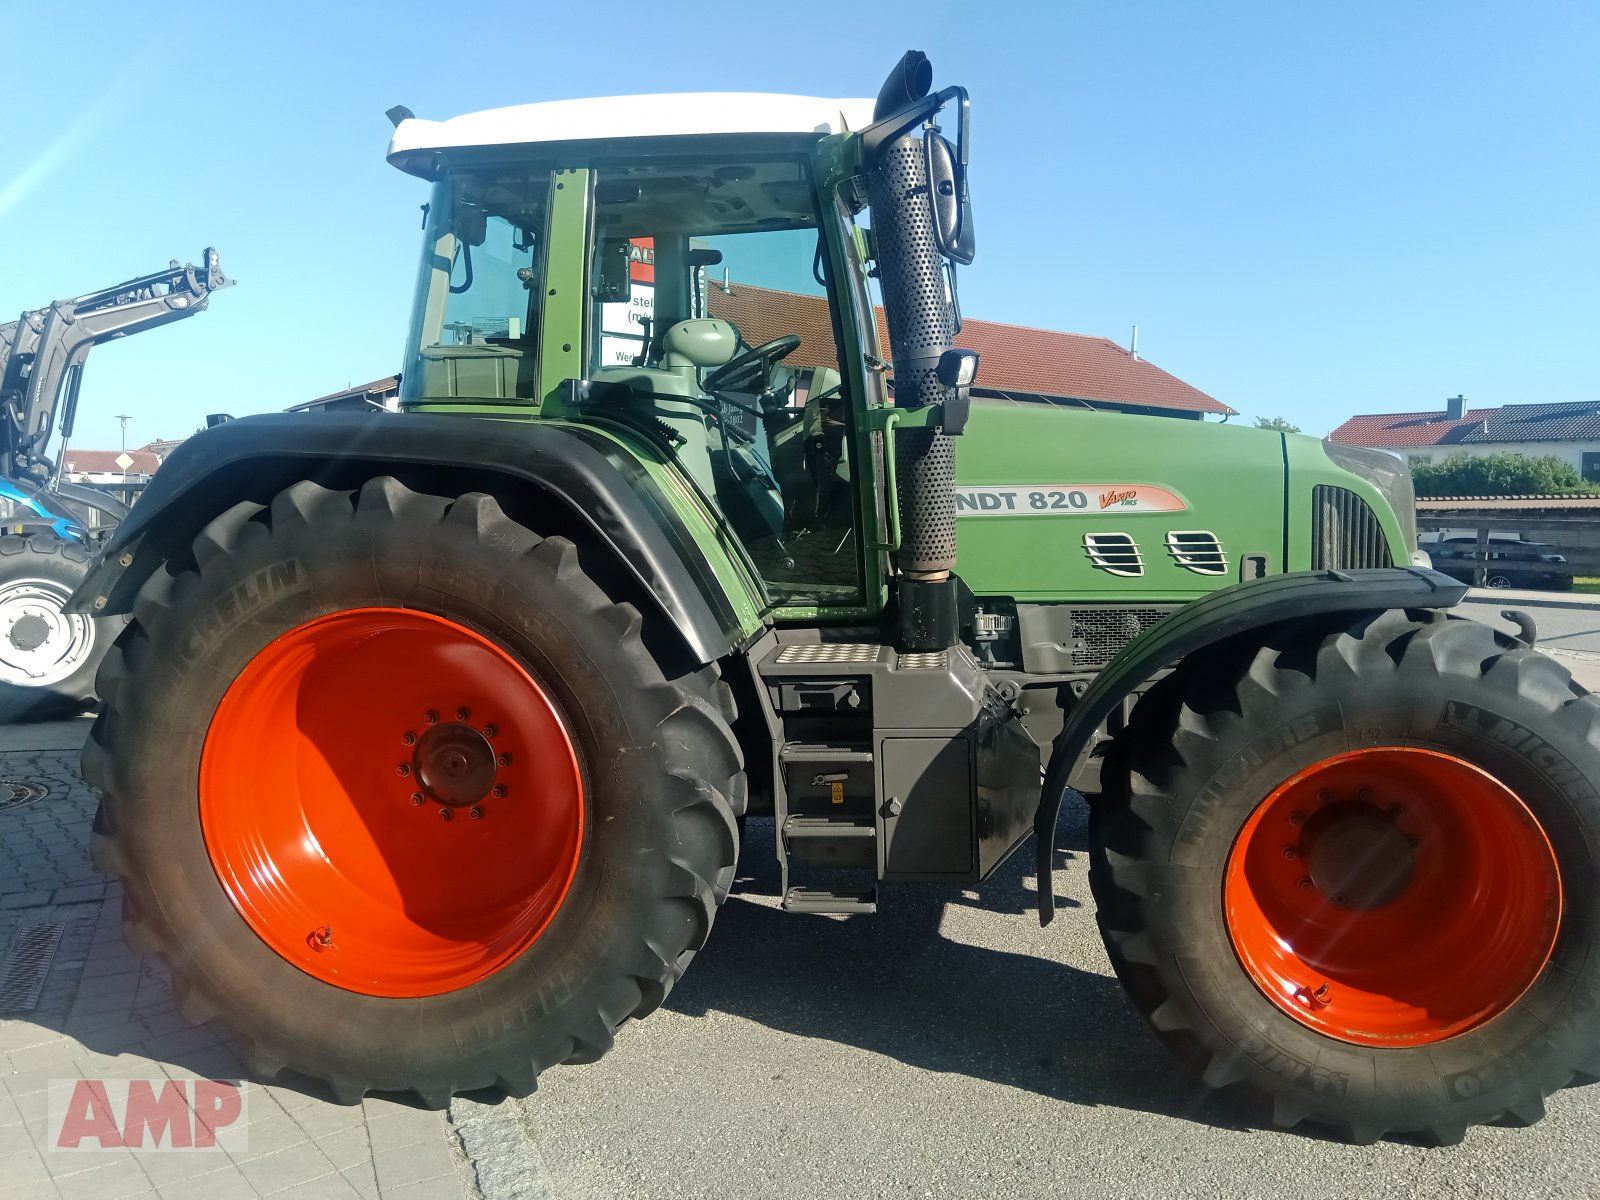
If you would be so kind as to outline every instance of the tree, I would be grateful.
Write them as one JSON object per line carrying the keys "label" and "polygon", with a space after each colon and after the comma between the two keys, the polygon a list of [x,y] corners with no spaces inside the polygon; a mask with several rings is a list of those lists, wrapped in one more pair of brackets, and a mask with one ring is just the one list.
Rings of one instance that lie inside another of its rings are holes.
{"label": "tree", "polygon": [[1484,455],[1453,454],[1442,462],[1419,464],[1412,469],[1416,495],[1425,497],[1529,495],[1592,492],[1597,489],[1583,481],[1575,467],[1554,456],[1532,457],[1517,453],[1503,452]]}
{"label": "tree", "polygon": [[1297,434],[1303,432],[1300,427],[1289,422],[1284,417],[1260,417],[1256,418],[1254,427],[1260,429],[1267,429],[1285,433],[1293,433]]}

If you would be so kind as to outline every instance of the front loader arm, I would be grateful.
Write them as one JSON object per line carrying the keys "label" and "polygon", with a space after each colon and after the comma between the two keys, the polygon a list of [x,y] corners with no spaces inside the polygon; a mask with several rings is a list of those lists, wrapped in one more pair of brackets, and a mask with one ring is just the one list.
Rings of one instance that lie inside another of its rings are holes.
{"label": "front loader arm", "polygon": [[0,392],[7,414],[6,460],[0,466],[6,474],[46,478],[52,473],[44,453],[54,427],[57,407],[65,394],[61,425],[64,440],[72,434],[81,368],[90,350],[97,344],[167,324],[204,310],[213,291],[233,284],[221,271],[217,251],[207,247],[200,268],[173,260],[167,269],[23,314],[17,322],[0,327]]}

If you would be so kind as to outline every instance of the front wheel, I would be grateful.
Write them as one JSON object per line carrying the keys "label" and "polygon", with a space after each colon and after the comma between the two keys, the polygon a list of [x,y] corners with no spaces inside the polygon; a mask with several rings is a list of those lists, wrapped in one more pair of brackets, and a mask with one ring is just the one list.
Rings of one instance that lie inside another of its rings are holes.
{"label": "front wheel", "polygon": [[420,495],[392,479],[372,479],[355,494],[299,482],[266,505],[242,503],[213,521],[194,542],[192,560],[156,571],[100,674],[106,705],[85,752],[85,774],[104,793],[95,842],[97,862],[123,879],[129,941],[165,957],[185,1016],[227,1024],[246,1042],[251,1069],[264,1078],[284,1067],[325,1080],[347,1101],[369,1091],[409,1091],[434,1106],[458,1091],[496,1085],[524,1095],[544,1066],[599,1057],[619,1024],[656,1008],[704,940],[733,876],[743,781],[730,693],[713,668],[688,670],[650,652],[638,612],[602,592],[565,538],[542,538],[506,517],[491,497]]}
{"label": "front wheel", "polygon": [[38,531],[28,536],[0,535],[0,724],[71,717],[92,706],[95,700],[94,676],[120,621],[114,618],[99,619],[63,610],[67,599],[87,573],[93,554],[81,543]]}
{"label": "front wheel", "polygon": [[1279,1125],[1306,1119],[1337,1126],[1358,1142],[1397,1132],[1453,1143],[1473,1123],[1538,1120],[1549,1092],[1600,1074],[1600,826],[1600,706],[1555,662],[1481,625],[1440,615],[1372,613],[1340,628],[1310,620],[1278,627],[1263,646],[1219,651],[1182,667],[1148,694],[1107,756],[1106,792],[1094,813],[1093,882],[1102,930],[1115,968],[1162,1037],[1215,1086],[1238,1084],[1270,1099]]}

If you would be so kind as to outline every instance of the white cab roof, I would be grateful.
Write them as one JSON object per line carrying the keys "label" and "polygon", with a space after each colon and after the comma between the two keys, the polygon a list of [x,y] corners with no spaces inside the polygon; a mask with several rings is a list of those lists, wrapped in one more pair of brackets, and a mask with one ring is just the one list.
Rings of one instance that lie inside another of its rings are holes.
{"label": "white cab roof", "polygon": [[836,99],[755,93],[689,93],[608,97],[525,104],[467,114],[441,122],[409,117],[395,129],[388,152],[389,162],[422,174],[426,165],[413,155],[448,148],[569,142],[601,138],[630,138],[708,134],[813,133],[823,135],[862,129],[871,122],[874,101],[866,99]]}

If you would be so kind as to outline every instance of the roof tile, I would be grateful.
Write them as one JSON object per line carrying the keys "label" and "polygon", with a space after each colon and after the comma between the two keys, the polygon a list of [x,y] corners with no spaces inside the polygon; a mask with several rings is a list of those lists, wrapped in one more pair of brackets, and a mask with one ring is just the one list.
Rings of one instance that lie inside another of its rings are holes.
{"label": "roof tile", "polygon": [[[1011,391],[1114,404],[1230,415],[1236,411],[1105,338],[1037,329],[968,318],[954,343],[980,353],[979,387],[985,390]],[[734,282],[725,293],[719,283],[709,287],[707,306],[712,315],[734,323],[748,344],[757,345],[788,333],[800,334],[802,347],[786,361],[795,366],[837,366],[838,358],[826,298],[762,288]],[[888,345],[883,309],[875,308],[881,344]]]}

